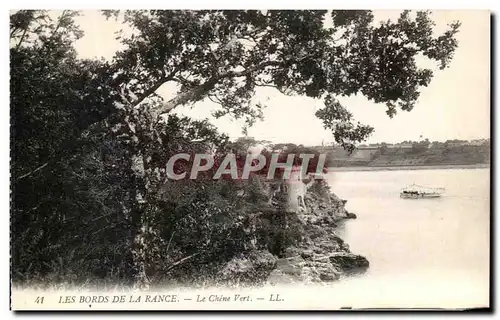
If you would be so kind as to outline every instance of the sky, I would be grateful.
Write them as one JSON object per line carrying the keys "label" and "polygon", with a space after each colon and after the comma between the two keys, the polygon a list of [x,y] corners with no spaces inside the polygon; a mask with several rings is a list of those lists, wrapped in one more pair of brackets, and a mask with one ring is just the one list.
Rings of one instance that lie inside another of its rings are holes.
{"label": "sky", "polygon": [[[444,70],[438,70],[426,60],[417,61],[422,66],[435,68],[434,76],[429,86],[421,89],[421,95],[414,109],[410,112],[401,111],[392,119],[387,116],[385,106],[373,103],[361,96],[355,96],[339,100],[353,113],[357,121],[374,127],[375,131],[366,142],[371,143],[384,142],[393,143],[405,140],[419,140],[426,138],[432,141],[444,141],[450,139],[460,139],[469,140],[490,137],[490,16],[488,11],[454,10],[432,11],[432,17],[436,24],[435,31],[438,35],[443,32],[448,24],[457,20],[461,22],[460,30],[457,35],[458,45],[453,59],[448,68]],[[330,144],[333,140],[331,132],[323,128],[321,120],[315,117],[315,112],[323,106],[322,101],[300,96],[285,96],[271,88],[258,88],[255,98],[268,105],[264,112],[264,120],[257,123],[248,130],[248,136],[273,142],[291,142],[296,144],[313,145]],[[96,11],[84,11],[82,16],[75,19],[86,35],[74,44],[79,56],[88,58],[99,57],[111,59],[120,46],[113,33],[124,27],[120,23],[110,20],[106,20]],[[203,101],[190,106],[177,107],[173,112],[197,119],[207,118],[223,132],[234,138],[241,137],[243,122],[228,118],[215,119],[210,115],[215,106],[211,101]],[[374,11],[375,20],[396,19],[401,11]],[[176,93],[172,86],[164,85],[156,92],[168,99]]]}

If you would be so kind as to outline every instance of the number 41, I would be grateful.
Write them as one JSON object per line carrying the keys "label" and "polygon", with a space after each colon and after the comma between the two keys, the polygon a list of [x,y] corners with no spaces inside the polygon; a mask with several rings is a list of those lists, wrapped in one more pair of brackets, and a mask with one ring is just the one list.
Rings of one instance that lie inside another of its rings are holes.
{"label": "number 41", "polygon": [[43,304],[44,297],[43,296],[41,297],[37,297],[35,301],[35,303],[38,303]]}

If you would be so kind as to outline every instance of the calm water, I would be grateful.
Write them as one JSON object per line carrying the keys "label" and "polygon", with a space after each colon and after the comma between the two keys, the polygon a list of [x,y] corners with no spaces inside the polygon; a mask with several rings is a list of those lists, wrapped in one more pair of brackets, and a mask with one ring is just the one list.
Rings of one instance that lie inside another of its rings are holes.
{"label": "calm water", "polygon": [[[357,214],[358,219],[348,221],[340,228],[339,235],[345,239],[353,252],[366,256],[370,262],[370,268],[367,274],[351,280],[352,286],[364,287],[367,301],[387,302],[402,298],[405,304],[412,302],[419,306],[428,306],[433,301],[433,306],[467,306],[488,304],[489,268],[489,238],[490,234],[489,207],[489,169],[442,169],[435,170],[332,172],[328,178],[333,191],[342,198],[348,200],[347,209]],[[426,186],[444,187],[447,191],[442,198],[413,200],[398,198],[401,187],[413,183]],[[345,290],[351,284],[343,284]]]}

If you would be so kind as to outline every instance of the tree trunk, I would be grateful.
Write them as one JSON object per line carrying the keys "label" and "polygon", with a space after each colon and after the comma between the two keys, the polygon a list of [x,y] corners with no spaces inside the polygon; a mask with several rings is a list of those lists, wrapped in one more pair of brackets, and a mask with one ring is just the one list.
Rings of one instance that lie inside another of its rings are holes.
{"label": "tree trunk", "polygon": [[144,200],[146,196],[141,189],[145,182],[146,177],[143,160],[141,155],[134,155],[132,158],[132,164],[135,177],[134,179],[135,183],[133,187],[135,192],[135,197],[132,199],[133,203],[133,226],[135,230],[135,234],[133,240],[133,258],[134,268],[136,272],[135,277],[135,287],[142,289],[147,289],[149,286],[149,282],[146,271],[147,257],[146,253],[148,248],[147,239],[147,234],[148,226]]}
{"label": "tree trunk", "polygon": [[[149,215],[154,213],[148,211],[149,204],[145,202],[148,197],[148,187],[154,185],[154,178],[149,176],[148,172],[150,171],[147,155],[147,150],[150,146],[148,137],[144,137],[144,133],[140,137],[136,135],[136,128],[138,128],[138,124],[130,123],[130,117],[125,118],[126,125],[129,129],[129,134],[139,142],[139,149],[131,158],[130,169],[134,176],[130,192],[131,198],[131,206],[130,210],[133,233],[131,237],[132,254],[134,274],[135,281],[134,286],[139,289],[148,289],[150,284],[147,272],[147,267],[150,260],[147,253],[150,252],[154,243],[151,238],[155,236],[150,231],[150,220],[153,219]],[[203,99],[206,93],[215,86],[216,80],[211,80],[195,88],[182,92],[172,99],[167,102],[152,115],[153,119],[157,118],[160,115],[168,112],[177,106]],[[153,125],[154,121],[150,121],[149,128],[142,128],[141,132],[146,132],[146,136],[154,132]]]}
{"label": "tree trunk", "polygon": [[216,85],[217,79],[212,79],[199,86],[185,91],[180,93],[175,97],[171,99],[162,105],[156,112],[155,116],[157,117],[161,115],[169,112],[176,107],[180,105],[183,105],[190,102],[196,102],[202,100],[209,91]]}

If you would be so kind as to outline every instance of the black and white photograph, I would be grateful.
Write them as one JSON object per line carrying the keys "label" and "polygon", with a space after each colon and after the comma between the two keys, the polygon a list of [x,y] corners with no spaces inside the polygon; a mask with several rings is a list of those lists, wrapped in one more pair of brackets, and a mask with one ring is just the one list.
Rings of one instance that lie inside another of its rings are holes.
{"label": "black and white photograph", "polygon": [[330,310],[462,310],[490,308],[491,172],[491,11],[482,10],[343,10],[326,8],[322,10],[117,10],[13,10],[9,11],[10,171],[10,260],[11,310],[36,310]]}

